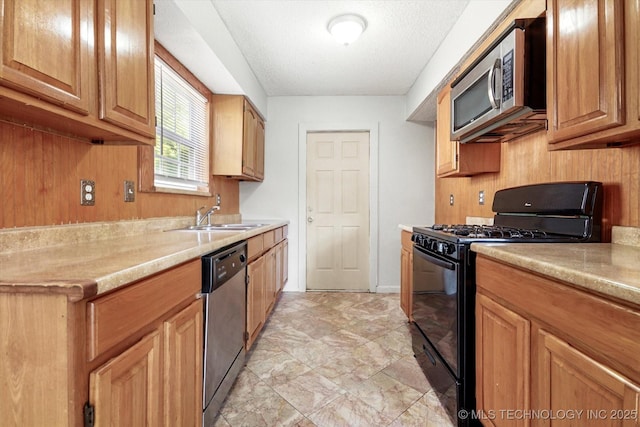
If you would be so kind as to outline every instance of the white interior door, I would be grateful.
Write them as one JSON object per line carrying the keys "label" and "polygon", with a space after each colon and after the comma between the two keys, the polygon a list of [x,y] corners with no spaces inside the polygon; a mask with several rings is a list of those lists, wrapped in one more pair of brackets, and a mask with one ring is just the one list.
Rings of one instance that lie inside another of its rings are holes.
{"label": "white interior door", "polygon": [[369,207],[369,132],[319,132],[307,134],[307,204],[306,208],[307,220],[307,263],[307,290],[336,290],[369,291],[369,224],[370,220]]}

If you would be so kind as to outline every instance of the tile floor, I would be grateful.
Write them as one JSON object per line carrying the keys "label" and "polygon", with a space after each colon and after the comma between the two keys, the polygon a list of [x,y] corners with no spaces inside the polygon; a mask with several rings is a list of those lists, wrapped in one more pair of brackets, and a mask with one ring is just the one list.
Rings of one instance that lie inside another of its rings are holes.
{"label": "tile floor", "polygon": [[369,427],[390,426],[443,427],[452,425],[443,410],[438,399],[414,359],[407,320],[399,307],[399,294],[341,293],[283,293],[258,339],[247,356],[247,362],[222,406],[214,427],[238,426],[251,427],[268,426]]}

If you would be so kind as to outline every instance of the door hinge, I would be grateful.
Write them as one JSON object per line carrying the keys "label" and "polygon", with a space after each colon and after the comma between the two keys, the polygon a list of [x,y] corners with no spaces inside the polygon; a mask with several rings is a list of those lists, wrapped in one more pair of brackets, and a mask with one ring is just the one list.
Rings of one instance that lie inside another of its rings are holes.
{"label": "door hinge", "polygon": [[244,341],[247,342],[248,342],[249,338],[249,333],[245,331],[244,334]]}
{"label": "door hinge", "polygon": [[250,276],[247,274],[245,277],[245,285],[247,285],[248,287],[250,280]]}
{"label": "door hinge", "polygon": [[95,407],[88,402],[86,402],[83,409],[84,427],[93,427],[95,423]]}

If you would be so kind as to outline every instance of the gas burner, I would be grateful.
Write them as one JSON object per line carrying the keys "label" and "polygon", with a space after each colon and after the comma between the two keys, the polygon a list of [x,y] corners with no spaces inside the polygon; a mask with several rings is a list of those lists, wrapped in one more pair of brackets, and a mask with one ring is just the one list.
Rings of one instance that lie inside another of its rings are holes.
{"label": "gas burner", "polygon": [[535,229],[527,229],[490,225],[468,225],[464,224],[450,225],[436,224],[432,226],[433,230],[452,234],[456,236],[475,238],[489,238],[512,239],[544,239],[548,237],[547,233],[541,230]]}

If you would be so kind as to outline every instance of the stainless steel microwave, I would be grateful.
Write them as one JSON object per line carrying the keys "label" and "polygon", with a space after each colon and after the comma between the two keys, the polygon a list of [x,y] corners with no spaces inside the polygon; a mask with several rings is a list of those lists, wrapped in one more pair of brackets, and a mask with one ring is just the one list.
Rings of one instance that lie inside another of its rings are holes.
{"label": "stainless steel microwave", "polygon": [[517,20],[462,73],[451,85],[451,139],[463,142],[504,142],[546,127],[546,67],[545,18]]}

